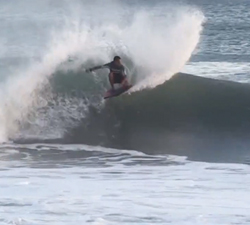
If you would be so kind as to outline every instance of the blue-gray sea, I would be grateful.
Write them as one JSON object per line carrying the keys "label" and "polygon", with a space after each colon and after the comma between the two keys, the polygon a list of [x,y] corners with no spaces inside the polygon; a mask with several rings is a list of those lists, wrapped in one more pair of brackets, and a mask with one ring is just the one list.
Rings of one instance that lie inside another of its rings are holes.
{"label": "blue-gray sea", "polygon": [[[104,225],[158,224],[191,225],[236,225],[250,223],[250,128],[250,75],[250,40],[250,0],[190,0],[186,1],[146,0],[121,1],[115,0],[19,0],[0,0],[0,199],[0,224],[31,225],[72,225],[81,224]],[[129,81],[135,86],[127,93],[109,100],[102,99],[103,94],[109,87],[107,70],[103,69],[87,74],[84,69],[110,62],[115,55],[120,55],[125,66]]]}

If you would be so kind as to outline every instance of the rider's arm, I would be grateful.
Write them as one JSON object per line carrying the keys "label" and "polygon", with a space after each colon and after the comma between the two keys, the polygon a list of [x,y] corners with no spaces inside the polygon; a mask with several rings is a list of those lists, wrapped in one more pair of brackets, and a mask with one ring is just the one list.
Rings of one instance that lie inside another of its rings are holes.
{"label": "rider's arm", "polygon": [[91,72],[95,70],[97,70],[103,68],[109,68],[110,64],[111,63],[109,63],[99,66],[94,67],[86,70],[86,72]]}

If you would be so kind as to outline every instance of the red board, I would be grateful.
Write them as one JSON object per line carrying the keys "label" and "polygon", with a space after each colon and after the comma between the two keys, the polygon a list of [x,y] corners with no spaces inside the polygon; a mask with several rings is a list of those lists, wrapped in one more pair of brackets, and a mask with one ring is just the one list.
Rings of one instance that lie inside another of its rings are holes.
{"label": "red board", "polygon": [[125,87],[121,87],[117,89],[111,89],[107,91],[104,95],[104,99],[110,98],[121,95],[123,93],[130,89],[132,86],[133,85],[129,85]]}

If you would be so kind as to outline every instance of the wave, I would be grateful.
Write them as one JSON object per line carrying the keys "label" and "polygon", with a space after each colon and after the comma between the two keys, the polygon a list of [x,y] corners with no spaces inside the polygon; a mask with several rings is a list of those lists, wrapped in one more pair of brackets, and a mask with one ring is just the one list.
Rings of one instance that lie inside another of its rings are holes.
{"label": "wave", "polygon": [[[250,85],[227,81],[217,80],[179,73],[169,80],[153,89],[147,89],[137,92],[126,94],[106,102],[101,111],[90,110],[89,115],[93,117],[97,124],[103,124],[98,122],[98,115],[101,121],[106,121],[110,117],[110,122],[116,125],[113,121],[117,120],[120,124],[125,124],[127,128],[132,129],[136,127],[140,127],[150,129],[181,128],[189,129],[193,130],[202,127],[209,129],[216,129],[227,130],[231,128],[236,129],[248,129],[250,104]],[[90,117],[87,121],[91,121]]]}
{"label": "wave", "polygon": [[[250,144],[248,136],[250,131],[250,119],[249,115],[250,107],[250,84],[245,84],[199,77],[188,74],[179,73],[163,84],[153,89],[145,89],[141,91],[123,95],[106,101],[102,108],[92,106],[76,127],[67,130],[63,138],[51,140],[43,140],[43,142],[68,143],[82,143],[92,145],[98,145],[123,149],[132,149],[141,150],[148,153],[157,152],[165,152],[177,154],[182,153],[187,155],[188,151],[203,154],[205,149],[207,152],[224,152],[233,149],[239,151],[249,149]],[[42,140],[34,139],[20,139],[15,141],[20,143],[37,142]]]}

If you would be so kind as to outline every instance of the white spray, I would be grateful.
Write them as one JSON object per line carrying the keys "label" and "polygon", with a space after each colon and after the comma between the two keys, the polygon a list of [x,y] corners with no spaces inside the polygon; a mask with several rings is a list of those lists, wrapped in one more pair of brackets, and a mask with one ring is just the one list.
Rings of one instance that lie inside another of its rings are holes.
{"label": "white spray", "polygon": [[[66,61],[69,56],[77,56],[80,60],[74,64],[74,69],[78,70],[81,64],[90,59],[96,59],[96,62],[108,62],[113,56],[114,52],[121,52],[132,60],[137,71],[135,90],[140,90],[144,88],[152,88],[164,82],[176,73],[180,71],[185,64],[189,59],[199,41],[202,24],[204,19],[203,15],[200,11],[193,9],[192,11],[186,7],[166,7],[165,11],[167,15],[155,16],[155,11],[150,12],[143,10],[132,15],[130,21],[122,25],[115,23],[115,20],[107,22],[103,20],[100,23],[90,24],[88,20],[81,20],[75,16],[72,18],[67,18],[68,23],[63,30],[55,34],[50,42],[47,52],[39,63],[34,64],[27,69],[16,76],[12,76],[6,83],[2,85],[0,96],[2,100],[0,103],[0,141],[4,141],[16,135],[18,131],[18,124],[24,120],[31,111],[36,109],[36,106],[40,104],[41,92],[48,82],[48,78],[55,72],[58,65]],[[114,7],[119,7],[116,3]],[[119,13],[120,8],[116,8]],[[129,69],[133,72],[133,67]]]}

